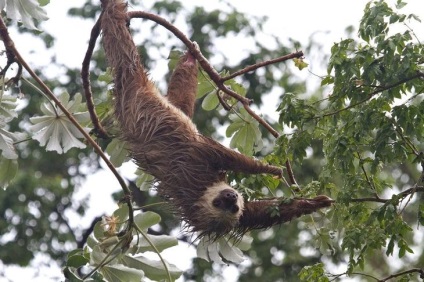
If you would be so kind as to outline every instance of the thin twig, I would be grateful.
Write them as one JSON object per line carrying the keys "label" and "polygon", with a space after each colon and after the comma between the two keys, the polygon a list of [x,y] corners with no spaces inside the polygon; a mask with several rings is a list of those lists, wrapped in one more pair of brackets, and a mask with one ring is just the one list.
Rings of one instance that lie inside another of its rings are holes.
{"label": "thin twig", "polygon": [[90,76],[90,70],[89,72],[90,63],[93,53],[94,48],[101,29],[100,25],[102,14],[103,16],[103,10],[98,19],[92,29],[89,41],[87,50],[82,64],[81,75],[83,86],[84,91],[86,99],[87,108],[89,112],[91,120],[93,124],[95,134],[101,138],[107,138],[108,134],[101,124],[98,117],[96,113],[91,89]]}
{"label": "thin twig", "polygon": [[304,55],[302,51],[297,51],[297,52],[282,56],[278,58],[262,62],[243,68],[243,69],[236,72],[225,77],[221,77],[221,81],[226,81],[234,78],[241,75],[265,66],[277,63],[286,61],[290,59],[303,57]]}
{"label": "thin twig", "polygon": [[0,72],[0,76],[5,76],[6,73],[11,65],[15,63],[18,65],[18,69],[16,75],[6,82],[3,84],[9,85],[12,81],[16,86],[22,75],[22,66],[15,58],[15,56],[11,50],[6,49],[6,53],[7,61],[5,66]]}
{"label": "thin twig", "polygon": [[419,155],[419,151],[418,150],[415,146],[409,139],[410,138],[406,138],[401,130],[401,128],[397,126],[396,121],[392,118],[391,117],[392,122],[395,126],[396,127],[395,130],[397,133],[401,138],[403,140],[407,147],[409,147],[414,155],[417,156]]}
{"label": "thin twig", "polygon": [[356,103],[350,105],[344,108],[337,110],[336,111],[324,114],[323,115],[314,117],[314,119],[326,117],[335,115],[341,112],[352,108],[364,103],[369,100],[375,95],[386,90],[393,88],[411,80],[424,76],[424,74],[418,71],[415,75],[407,78],[405,78],[395,83],[388,85],[389,86],[380,87],[376,90],[368,94],[367,98],[364,99]]}
{"label": "thin twig", "polygon": [[378,282],[384,282],[389,280],[393,278],[394,278],[407,274],[416,272],[420,274],[421,278],[424,278],[424,269],[416,268],[412,268],[414,269],[411,269],[394,274],[390,275],[385,278],[381,279],[378,279]]}
{"label": "thin twig", "polygon": [[[364,197],[366,198],[362,198],[350,199],[349,202],[375,202],[386,203],[392,200],[390,199],[385,199],[373,197]],[[411,194],[418,192],[424,192],[424,186],[415,186],[413,187],[401,192],[395,196],[399,196],[400,198],[404,198]]]}
{"label": "thin twig", "polygon": [[161,261],[164,267],[168,277],[169,282],[171,282],[173,281],[170,273],[168,265],[154,243],[152,242],[147,234],[136,225],[134,225],[135,229],[139,232],[153,249],[156,253]]}
{"label": "thin twig", "polygon": [[373,202],[386,203],[391,200],[389,199],[384,199],[373,197],[365,197],[363,198],[349,199],[349,202]]}
{"label": "thin twig", "polygon": [[[353,272],[349,275],[356,275],[363,276],[374,279],[375,280],[379,282],[384,282],[389,280],[406,274],[415,273],[415,272],[419,273],[421,278],[423,278],[424,276],[424,269],[417,268],[413,268],[408,270],[396,273],[397,274],[392,274],[384,278],[382,278],[380,279],[372,275],[364,273],[357,272]],[[337,274],[330,274],[335,278],[329,281],[332,281],[340,277],[348,274],[346,271],[345,273]]]}
{"label": "thin twig", "polygon": [[374,182],[373,184],[368,176],[368,173],[367,173],[363,163],[363,160],[358,151],[357,154],[361,164],[361,169],[364,175],[367,182],[370,186],[373,191],[374,189],[375,196],[378,200],[379,198],[376,188],[375,189]]}
{"label": "thin twig", "polygon": [[276,138],[280,137],[279,136],[279,133],[275,130],[266,122],[253,111],[248,105],[244,104],[243,105],[246,111],[262,125]]}
{"label": "thin twig", "polygon": [[294,176],[294,172],[293,171],[289,160],[286,160],[285,164],[286,166],[287,173],[289,177],[291,185],[294,185],[298,187],[300,186],[298,185],[296,180]]}

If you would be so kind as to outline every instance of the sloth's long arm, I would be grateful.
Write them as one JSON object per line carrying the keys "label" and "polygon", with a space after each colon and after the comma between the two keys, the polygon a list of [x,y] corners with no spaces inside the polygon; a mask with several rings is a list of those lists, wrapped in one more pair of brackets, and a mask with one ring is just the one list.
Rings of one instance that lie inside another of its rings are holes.
{"label": "sloth's long arm", "polygon": [[253,229],[259,229],[266,228],[289,221],[302,215],[309,214],[326,207],[330,207],[334,201],[330,198],[324,195],[320,195],[312,199],[297,198],[284,200],[280,199],[254,200],[256,201],[245,202],[244,211],[239,221],[238,231],[241,233]]}
{"label": "sloth's long arm", "polygon": [[173,72],[168,86],[167,97],[170,102],[179,109],[190,118],[194,117],[193,116],[197,91],[197,76],[198,70],[195,58],[187,51],[187,52],[179,61],[176,67]]}
{"label": "sloth's long arm", "polygon": [[[217,169],[225,171],[227,170],[252,174],[269,173],[274,175],[281,176],[282,170],[277,167],[268,165],[232,150],[209,138],[203,137],[204,142],[197,143],[198,147],[204,157],[210,161]],[[188,51],[179,61],[170,79],[168,90],[167,97],[170,102],[189,117],[192,118],[194,110],[195,102],[197,91],[197,67],[195,59]]]}
{"label": "sloth's long arm", "polygon": [[210,161],[216,167],[221,170],[239,172],[251,174],[257,174],[266,173],[278,176],[282,176],[282,168],[266,164],[256,159],[251,158],[237,152],[224,146],[212,139],[204,137],[204,141],[208,146],[201,144],[198,149],[203,151],[203,153]]}

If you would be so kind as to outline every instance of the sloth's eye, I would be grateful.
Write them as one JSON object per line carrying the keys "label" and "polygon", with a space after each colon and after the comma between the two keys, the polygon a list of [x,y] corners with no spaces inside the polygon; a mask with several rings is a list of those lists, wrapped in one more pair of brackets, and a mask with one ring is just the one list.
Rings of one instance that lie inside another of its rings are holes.
{"label": "sloth's eye", "polygon": [[222,202],[219,198],[215,198],[212,203],[214,207],[218,207],[218,208],[222,206]]}

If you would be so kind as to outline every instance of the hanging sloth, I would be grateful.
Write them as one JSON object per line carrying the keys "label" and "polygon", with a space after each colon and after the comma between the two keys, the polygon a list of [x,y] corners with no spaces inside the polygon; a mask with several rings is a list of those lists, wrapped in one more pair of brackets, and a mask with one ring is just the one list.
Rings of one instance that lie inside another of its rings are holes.
{"label": "hanging sloth", "polygon": [[[103,44],[107,60],[114,72],[114,100],[115,114],[121,128],[121,138],[127,142],[131,156],[142,170],[154,176],[157,182],[157,190],[161,197],[168,201],[175,211],[193,232],[198,232],[199,236],[208,235],[217,238],[224,235],[239,236],[252,229],[267,228],[331,205],[332,200],[325,196],[319,196],[313,199],[295,199],[289,202],[274,198],[265,200],[245,201],[242,195],[226,182],[225,172],[230,171],[254,174],[266,173],[281,177],[282,172],[281,168],[266,164],[238,153],[199,133],[192,120],[197,89],[197,67],[195,58],[188,52],[182,57],[172,75],[166,97],[162,96],[148,76],[140,61],[139,55],[128,28],[127,4],[121,0],[102,0],[103,13],[101,21],[103,36]],[[280,213],[271,213],[273,209]]]}

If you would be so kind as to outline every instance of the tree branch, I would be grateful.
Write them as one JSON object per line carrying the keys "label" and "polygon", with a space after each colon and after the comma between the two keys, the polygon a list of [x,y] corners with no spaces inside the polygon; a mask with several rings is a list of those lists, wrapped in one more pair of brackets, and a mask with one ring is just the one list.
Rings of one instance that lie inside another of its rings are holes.
{"label": "tree branch", "polygon": [[389,280],[393,278],[394,278],[407,274],[416,272],[419,273],[421,278],[424,279],[424,269],[416,268],[412,268],[414,269],[411,269],[394,274],[388,276],[385,278],[376,280],[379,282],[384,282]]}
{"label": "tree branch", "polygon": [[421,78],[424,77],[424,74],[418,71],[415,75],[407,78],[405,78],[397,82],[387,86],[382,86],[378,87],[378,89],[368,94],[368,97],[356,103],[350,105],[346,107],[335,111],[330,113],[322,114],[324,115],[313,117],[316,119],[335,115],[341,112],[352,108],[364,103],[369,100],[375,95],[386,90],[393,88],[411,80],[421,77]]}
{"label": "tree branch", "polygon": [[[417,268],[413,268],[411,269],[394,274],[388,276],[380,279],[372,275],[364,273],[357,272],[353,272],[349,275],[356,275],[368,277],[375,280],[379,282],[384,282],[397,277],[407,274],[414,273],[416,272],[420,274],[420,278],[423,279],[424,279],[424,269]],[[335,278],[330,281],[332,281],[336,279],[342,277],[340,276],[348,275],[348,273],[346,271],[345,273],[337,274],[330,274],[330,275]]]}
{"label": "tree branch", "polygon": [[[366,198],[362,198],[350,199],[349,202],[373,202],[386,203],[392,200],[390,199],[385,199],[373,197],[364,197]],[[424,186],[415,186],[413,187],[401,192],[395,196],[399,196],[400,198],[404,198],[411,194],[418,192],[424,192]]]}
{"label": "tree branch", "polygon": [[234,78],[241,75],[265,66],[277,63],[286,61],[290,59],[303,57],[304,55],[302,51],[297,51],[297,52],[286,55],[283,56],[278,58],[269,60],[245,67],[245,68],[227,76],[221,78],[221,81],[226,81]]}
{"label": "tree branch", "polygon": [[94,107],[93,97],[91,89],[90,76],[89,67],[95,45],[101,29],[100,25],[100,21],[103,14],[103,10],[98,19],[92,29],[87,50],[82,64],[81,75],[83,86],[84,92],[86,99],[87,108],[89,112],[91,120],[93,124],[95,134],[101,138],[107,138],[108,134],[101,124],[95,111],[95,105]]}

